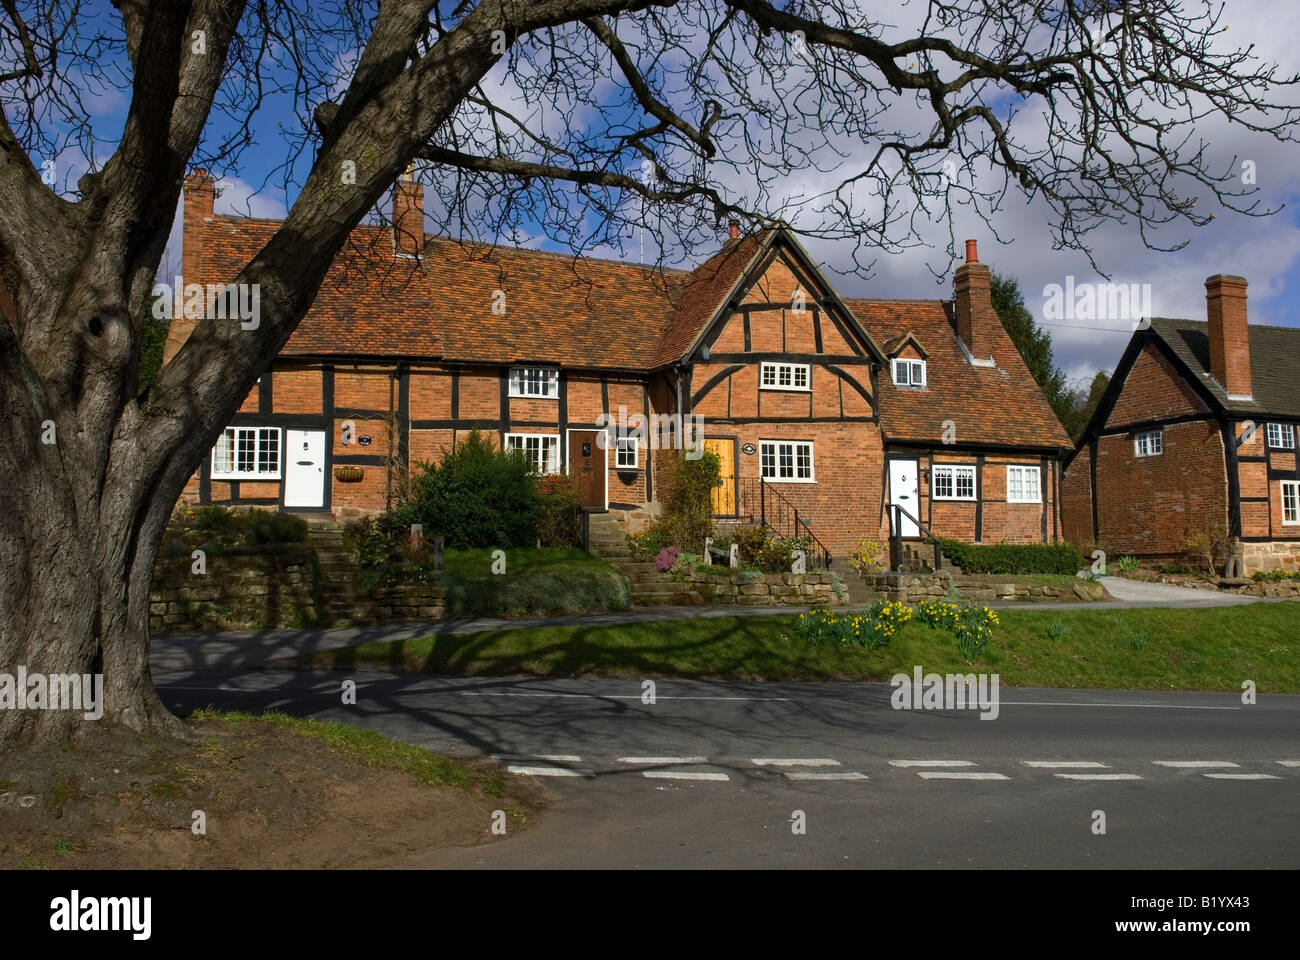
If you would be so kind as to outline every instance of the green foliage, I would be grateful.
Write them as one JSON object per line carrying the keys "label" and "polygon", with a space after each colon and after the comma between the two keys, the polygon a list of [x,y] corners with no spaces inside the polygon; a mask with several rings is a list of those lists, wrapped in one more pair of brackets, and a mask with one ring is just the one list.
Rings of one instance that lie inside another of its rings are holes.
{"label": "green foliage", "polygon": [[878,572],[882,569],[882,564],[876,559],[882,549],[882,545],[875,541],[864,538],[860,540],[856,550],[851,553],[847,561],[852,568],[862,575]]}
{"label": "green foliage", "polygon": [[958,622],[958,605],[954,603],[936,600],[925,600],[916,607],[916,616],[918,621],[934,629],[956,630]]}
{"label": "green foliage", "polygon": [[794,624],[794,636],[809,643],[836,642],[846,645],[854,645],[870,650],[885,646],[899,629],[912,618],[912,612],[908,605],[892,601],[878,600],[862,612],[836,611],[818,608],[799,615]]}
{"label": "green foliage", "polygon": [[156,379],[161,369],[165,345],[169,332],[170,320],[155,318],[152,312],[152,301],[148,301],[142,323],[142,334],[140,364],[138,372],[137,396],[144,394],[151,386]]}
{"label": "green foliage", "polygon": [[1129,642],[1133,649],[1140,652],[1144,650],[1149,643],[1149,639],[1146,634],[1140,633],[1129,634]]}
{"label": "green foliage", "polygon": [[410,501],[392,513],[404,528],[414,521],[422,524],[425,538],[442,535],[448,548],[532,546],[536,541],[538,496],[537,477],[531,460],[520,451],[496,450],[485,436],[475,430],[445,453],[439,465],[421,464]]}
{"label": "green foliage", "polygon": [[1160,573],[1173,575],[1176,574],[1190,574],[1195,572],[1193,568],[1186,564],[1178,562],[1172,562],[1163,565],[1160,569]]}
{"label": "green foliage", "polygon": [[738,547],[738,558],[742,569],[750,569],[766,573],[791,572],[795,550],[804,550],[806,560],[809,554],[811,542],[808,538],[777,538],[770,528],[759,526],[736,527],[730,538],[720,538],[715,545],[720,549],[728,549],[734,542]]}
{"label": "green foliage", "polygon": [[1138,570],[1141,567],[1139,562],[1135,557],[1131,556],[1122,556],[1116,563],[1116,568],[1122,572],[1130,572]]}
{"label": "green foliage", "polygon": [[712,504],[712,493],[720,481],[720,461],[716,455],[706,451],[697,459],[689,459],[684,456],[673,458],[664,504],[664,523],[669,543],[684,551],[701,550],[705,538],[711,536],[714,528]]}
{"label": "green foliage", "polygon": [[1068,627],[1060,622],[1055,621],[1048,625],[1046,632],[1048,639],[1054,642],[1060,642],[1068,633]]}
{"label": "green foliage", "polygon": [[235,531],[239,525],[239,515],[234,511],[221,506],[209,505],[199,507],[193,513],[192,527],[197,530],[222,532],[227,531]]}
{"label": "green foliage", "polygon": [[395,521],[394,516],[391,512],[378,517],[368,516],[348,522],[344,528],[344,536],[357,550],[361,567],[368,568],[377,566],[388,560],[396,551],[403,531],[410,528],[400,528]]}
{"label": "green foliage", "polygon": [[976,659],[981,655],[992,637],[992,627],[998,623],[997,615],[989,608],[974,604],[967,604],[958,610],[955,632],[959,651],[968,661]]}
{"label": "green foliage", "polygon": [[580,497],[576,482],[571,476],[549,475],[541,478],[538,484],[537,534],[541,547],[579,547],[581,543]]}
{"label": "green foliage", "polygon": [[1080,570],[1084,562],[1076,547],[1068,543],[975,545],[944,539],[942,543],[943,554],[967,574],[1022,574],[1043,573],[1073,575]]}
{"label": "green foliage", "polygon": [[248,513],[249,530],[248,535],[251,543],[258,545],[285,543],[304,543],[308,537],[308,523],[302,518],[292,514],[254,509]]}
{"label": "green foliage", "polygon": [[646,531],[638,535],[628,535],[629,550],[632,556],[639,559],[651,559],[658,555],[661,550],[670,545],[670,536],[667,526],[661,521],[656,521]]}
{"label": "green foliage", "polygon": [[460,617],[550,615],[625,609],[632,603],[627,581],[607,565],[603,570],[556,570],[510,575],[468,577],[445,572],[437,578],[446,591],[445,600],[448,616]]}
{"label": "green foliage", "polygon": [[1064,420],[1062,414],[1068,412],[1071,403],[1064,373],[1055,366],[1050,333],[1039,328],[1032,313],[1027,307],[1016,279],[995,273],[991,275],[990,292],[993,307],[1008,335],[1017,348],[1035,381],[1059,418]]}

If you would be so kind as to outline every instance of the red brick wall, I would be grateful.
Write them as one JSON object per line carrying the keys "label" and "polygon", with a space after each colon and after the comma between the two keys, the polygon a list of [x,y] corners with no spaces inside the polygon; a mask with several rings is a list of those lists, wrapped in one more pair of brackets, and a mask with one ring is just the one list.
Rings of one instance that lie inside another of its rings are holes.
{"label": "red brick wall", "polygon": [[[1056,506],[1056,462],[1049,459],[1044,471],[1039,457],[998,455],[986,457],[982,472],[978,471],[978,458],[974,455],[937,448],[928,450],[902,450],[890,451],[893,459],[917,459],[919,472],[919,519],[940,537],[975,542],[977,501],[932,499],[929,469],[937,463],[977,466],[977,488],[980,498],[980,543],[1043,543],[1042,526],[1044,502],[1047,510],[1047,541],[1053,539],[1053,517]],[[1039,468],[1041,503],[1007,503],[1006,498],[1006,469],[1008,464],[1020,464]]]}
{"label": "red brick wall", "polygon": [[1113,429],[1134,424],[1208,412],[1208,408],[1186,383],[1157,346],[1148,344],[1139,355],[1125,380],[1123,388],[1105,425],[1106,429]]}
{"label": "red brick wall", "polygon": [[1091,459],[1090,447],[1085,446],[1063,472],[1061,480],[1061,513],[1063,538],[1082,547],[1090,544],[1093,538],[1092,514]]}

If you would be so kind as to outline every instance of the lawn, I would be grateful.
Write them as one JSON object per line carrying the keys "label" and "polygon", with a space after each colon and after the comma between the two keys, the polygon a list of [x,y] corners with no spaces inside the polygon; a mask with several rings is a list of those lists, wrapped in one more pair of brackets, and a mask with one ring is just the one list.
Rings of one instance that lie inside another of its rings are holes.
{"label": "lawn", "polygon": [[[829,645],[810,645],[792,637],[793,616],[703,619],[596,627],[552,627],[494,631],[372,644],[314,655],[300,664],[307,668],[376,667],[408,672],[450,675],[677,677],[736,680],[884,680],[921,664],[926,671],[997,672],[1006,686],[1239,691],[1244,680],[1253,680],[1261,693],[1300,692],[1297,629],[1300,607],[1292,603],[1261,603],[1252,605],[1188,610],[1149,609],[1068,611],[999,610],[993,640],[980,659],[968,664],[960,655],[953,635],[912,622],[902,626],[889,645],[876,651]],[[1064,634],[1054,641],[1048,634],[1051,624],[1064,626]]]}

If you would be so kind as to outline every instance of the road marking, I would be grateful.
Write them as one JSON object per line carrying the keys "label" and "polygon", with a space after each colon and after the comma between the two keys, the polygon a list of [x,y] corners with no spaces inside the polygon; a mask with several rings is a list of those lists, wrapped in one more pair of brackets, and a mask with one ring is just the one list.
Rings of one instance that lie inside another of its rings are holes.
{"label": "road marking", "polygon": [[918,771],[918,776],[924,779],[980,780],[1009,780],[1010,778],[1002,774],[993,772],[954,772],[932,771]]}
{"label": "road marking", "polygon": [[1219,768],[1238,767],[1238,763],[1227,761],[1213,761],[1188,760],[1184,761],[1153,761],[1154,764],[1167,767],[1176,768]]}
{"label": "road marking", "polygon": [[1092,761],[1020,761],[1024,765],[1033,768],[1049,769],[1100,768],[1107,768],[1108,764]]}
{"label": "road marking", "polygon": [[1279,764],[1288,767],[1300,767],[1300,760],[1280,760],[1275,762]]}
{"label": "road marking", "polygon": [[568,762],[579,762],[582,758],[576,755],[511,755],[493,755],[492,759],[504,762],[534,761],[563,763]]}
{"label": "road marking", "polygon": [[1259,773],[1207,773],[1202,776],[1214,779],[1237,780],[1248,780],[1281,779],[1275,775]]}
{"label": "road marking", "polygon": [[1211,710],[1238,710],[1244,708],[1239,706],[1178,705],[1137,703],[1049,702],[1015,701],[1001,700],[1000,706],[1034,706],[1057,707],[1113,707],[1167,709]]}
{"label": "road marking", "polygon": [[1080,781],[1099,780],[1103,781],[1122,780],[1141,780],[1144,778],[1139,775],[1131,774],[1111,773],[1099,774],[1095,773],[1087,774],[1077,774],[1055,773],[1055,777],[1063,779]]}
{"label": "road marking", "polygon": [[623,757],[617,758],[617,762],[630,764],[645,765],[701,764],[708,762],[708,758],[699,756],[687,756],[683,757]]}
{"label": "road marking", "polygon": [[958,767],[975,766],[975,762],[963,760],[889,760],[889,765],[899,767]]}
{"label": "road marking", "polygon": [[556,767],[510,765],[507,769],[509,773],[530,776],[577,777],[594,778],[594,773],[590,770]]}
{"label": "road marking", "polygon": [[[545,693],[484,692],[472,691],[457,691],[458,695],[467,696],[490,697],[560,698],[639,701],[643,695]],[[799,698],[778,697],[697,696],[673,696],[658,694],[656,700],[744,701],[780,701],[785,702],[797,700]],[[205,687],[197,689],[209,689]]]}
{"label": "road marking", "polygon": [[750,761],[755,765],[763,766],[841,766],[840,762],[833,759],[795,759],[755,758]]}
{"label": "road marking", "polygon": [[731,778],[725,773],[681,771],[663,770],[661,771],[642,771],[645,778],[664,779],[722,781],[727,781]]}
{"label": "road marking", "polygon": [[868,779],[867,775],[857,772],[814,772],[788,771],[783,774],[789,779],[795,781],[825,781],[842,780],[855,781]]}

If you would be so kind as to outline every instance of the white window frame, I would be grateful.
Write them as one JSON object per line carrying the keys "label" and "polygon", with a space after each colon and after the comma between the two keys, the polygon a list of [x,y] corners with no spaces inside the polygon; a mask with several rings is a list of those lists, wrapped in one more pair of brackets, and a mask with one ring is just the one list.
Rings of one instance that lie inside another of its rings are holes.
{"label": "white window frame", "polygon": [[[1292,480],[1281,480],[1280,485],[1280,499],[1283,525],[1300,525],[1300,481]],[[1291,511],[1287,509],[1287,502],[1289,498],[1291,502]],[[1289,511],[1292,519],[1286,519]],[[1288,488],[1290,488],[1290,495],[1288,498]]]}
{"label": "white window frame", "polygon": [[[936,464],[931,467],[930,491],[933,499],[943,501],[973,501],[977,499],[975,492],[976,488],[976,469],[974,465],[947,464]],[[940,473],[948,474],[952,495],[942,496],[936,492],[938,487],[937,480]],[[969,475],[971,492],[969,496],[961,496],[958,492],[958,474]]]}
{"label": "white window frame", "polygon": [[[1006,488],[1006,503],[1042,503],[1041,471],[1039,466],[1023,465],[1007,465]],[[1022,491],[1021,496],[1012,497],[1013,486],[1012,477],[1015,472],[1024,472],[1019,485]],[[1024,477],[1028,476],[1031,471],[1034,477],[1034,494],[1032,498],[1024,495],[1023,491],[1027,486]]]}
{"label": "white window frame", "polygon": [[[638,439],[634,436],[627,436],[615,438],[615,469],[622,470],[639,469],[639,446]],[[631,463],[624,462],[624,454],[630,451],[631,455]]]}
{"label": "white window frame", "polygon": [[1293,424],[1269,422],[1266,425],[1267,446],[1272,449],[1295,450],[1296,446],[1295,428]]}
{"label": "white window frame", "polygon": [[[216,480],[279,480],[282,476],[284,448],[281,428],[262,426],[240,426],[227,427],[210,452],[210,478]],[[261,461],[262,440],[274,436],[275,470],[262,470],[257,467]],[[223,470],[218,467],[217,453],[218,446],[234,433],[235,445],[231,453],[229,468]],[[239,449],[241,442],[248,442],[250,434],[253,445],[253,471],[241,470],[236,467],[240,460]]]}
{"label": "white window frame", "polygon": [[807,364],[776,362],[760,362],[760,387],[764,390],[811,392],[811,365]]}
{"label": "white window frame", "polygon": [[[532,458],[534,468],[542,475],[556,474],[560,473],[560,438],[559,434],[539,433],[506,433],[505,438],[506,449],[521,449]],[[536,452],[528,449],[528,440],[538,440]],[[511,440],[520,440],[519,446],[513,445]],[[547,456],[547,440],[550,444],[550,452]],[[547,462],[543,463],[544,457]]]}
{"label": "white window frame", "polygon": [[[925,388],[928,384],[925,360],[899,357],[891,360],[891,377],[895,386],[910,388]],[[906,382],[900,381],[899,376],[900,367],[908,370],[908,378]],[[915,382],[911,375],[915,368],[919,368],[920,374],[920,382]]]}
{"label": "white window frame", "polygon": [[512,367],[509,372],[509,397],[531,399],[558,399],[559,394],[558,379],[559,369],[555,368],[532,366]]}
{"label": "white window frame", "polygon": [[1162,455],[1163,451],[1162,429],[1156,430],[1144,431],[1134,434],[1134,456],[1140,458]]}
{"label": "white window frame", "polygon": [[[760,475],[763,481],[773,483],[816,483],[815,470],[814,442],[809,441],[775,440],[760,440]],[[779,476],[782,468],[780,447],[790,447],[790,460],[791,476]],[[808,472],[806,477],[799,476],[801,450],[806,451]],[[766,467],[769,449],[772,449],[771,457],[775,475],[768,475]]]}

